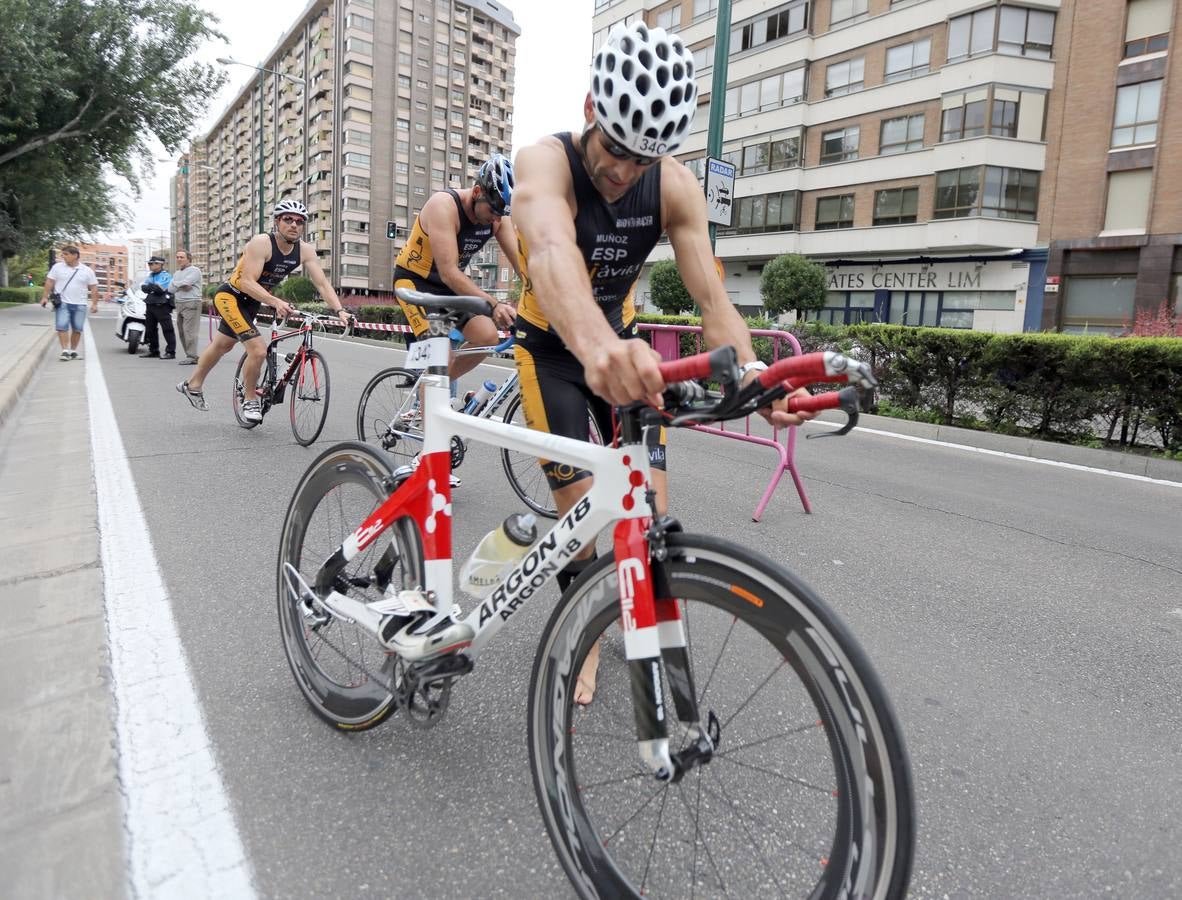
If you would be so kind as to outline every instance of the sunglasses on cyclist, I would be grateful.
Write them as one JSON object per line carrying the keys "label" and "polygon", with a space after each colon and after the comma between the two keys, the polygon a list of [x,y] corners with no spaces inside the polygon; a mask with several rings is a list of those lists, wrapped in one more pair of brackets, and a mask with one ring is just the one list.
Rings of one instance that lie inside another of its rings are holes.
{"label": "sunglasses on cyclist", "polygon": [[293,224],[302,226],[305,224],[305,220],[301,217],[292,215],[285,215],[278,218],[278,221],[282,224]]}
{"label": "sunglasses on cyclist", "polygon": [[494,199],[487,195],[483,195],[477,198],[477,202],[485,202],[489,206],[491,211],[495,216],[502,217],[506,216],[505,205],[501,202],[494,202]]}
{"label": "sunglasses on cyclist", "polygon": [[596,127],[600,134],[604,148],[609,155],[616,159],[629,161],[640,167],[647,167],[658,161],[659,157],[651,157],[635,154],[612,138],[602,126],[597,124]]}

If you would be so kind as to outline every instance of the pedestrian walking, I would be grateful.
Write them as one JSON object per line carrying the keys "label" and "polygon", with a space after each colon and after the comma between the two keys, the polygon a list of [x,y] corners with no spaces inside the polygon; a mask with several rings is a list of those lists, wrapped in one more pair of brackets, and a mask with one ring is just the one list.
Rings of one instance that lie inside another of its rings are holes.
{"label": "pedestrian walking", "polygon": [[90,313],[97,312],[98,294],[98,283],[96,275],[90,267],[80,263],[80,251],[76,246],[68,245],[61,249],[61,260],[54,264],[47,275],[40,304],[44,307],[52,301],[55,311],[55,326],[61,348],[59,359],[65,361],[79,358],[77,349],[86,320],[88,300]]}
{"label": "pedestrian walking", "polygon": [[[149,273],[141,288],[145,292],[146,312],[146,332],[147,352],[141,355],[144,358],[174,359],[176,342],[172,319],[174,300],[171,290],[172,277],[164,268],[165,258],[154,254],[149,260]],[[158,328],[163,330],[165,342],[165,354],[160,354]]]}
{"label": "pedestrian walking", "polygon": [[190,253],[186,250],[180,250],[176,252],[177,271],[172,275],[171,288],[175,296],[176,312],[176,328],[185,357],[178,363],[182,365],[195,365],[198,361],[198,332],[202,309],[202,274],[199,268],[193,264]]}

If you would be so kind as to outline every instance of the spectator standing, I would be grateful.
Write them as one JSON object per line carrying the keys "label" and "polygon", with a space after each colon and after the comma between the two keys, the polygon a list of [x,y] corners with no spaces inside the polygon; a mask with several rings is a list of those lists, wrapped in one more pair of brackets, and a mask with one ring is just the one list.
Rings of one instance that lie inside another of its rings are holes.
{"label": "spectator standing", "polygon": [[[176,340],[172,321],[173,295],[170,289],[173,277],[164,269],[165,258],[154,254],[149,260],[149,273],[141,288],[145,292],[146,312],[146,332],[147,352],[140,355],[144,358],[174,359]],[[163,356],[159,351],[159,340],[158,327],[163,330],[166,346]]]}
{"label": "spectator standing", "polygon": [[91,313],[97,312],[98,294],[96,275],[90,267],[80,263],[80,253],[77,247],[68,245],[61,249],[61,260],[54,264],[47,275],[40,304],[45,308],[52,298],[55,309],[55,326],[61,348],[59,359],[65,361],[78,358],[77,348],[85,324],[88,300]]}
{"label": "spectator standing", "polygon": [[198,332],[202,308],[202,272],[192,262],[190,253],[186,250],[180,250],[176,252],[177,271],[172,275],[171,288],[175,296],[176,310],[176,328],[185,357],[180,361],[179,365],[195,365],[198,360]]}

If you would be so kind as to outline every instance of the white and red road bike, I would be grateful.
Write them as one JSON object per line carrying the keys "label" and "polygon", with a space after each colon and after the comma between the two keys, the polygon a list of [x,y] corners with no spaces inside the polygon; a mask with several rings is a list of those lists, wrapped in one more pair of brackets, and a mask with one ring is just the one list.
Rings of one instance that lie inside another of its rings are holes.
{"label": "white and red road bike", "polygon": [[[618,409],[614,446],[600,446],[455,412],[448,405],[448,334],[456,313],[490,313],[483,299],[399,294],[429,311],[430,335],[410,352],[407,366],[423,369],[423,456],[417,468],[393,468],[382,450],[362,443],[342,443],[324,452],[301,477],[283,524],[276,590],[284,648],[298,687],[318,715],[340,729],[366,729],[400,710],[417,726],[434,725],[444,716],[455,680],[470,672],[489,641],[573,559],[611,525],[611,551],[586,568],[562,595],[541,634],[529,688],[528,752],[539,806],[560,862],[579,896],[897,898],[905,896],[911,868],[914,822],[910,770],[899,726],[881,682],[849,632],[816,594],[785,568],[740,544],[683,532],[675,520],[654,515],[645,430],[744,417],[804,383],[850,382],[839,392],[791,400],[795,409],[841,408],[856,423],[859,388],[875,383],[866,365],[833,352],[783,359],[742,389],[732,347],[661,365],[667,388],[662,411],[640,405]],[[455,606],[449,445],[454,435],[589,469],[594,486],[508,571],[497,589],[463,613]],[[589,708],[573,701],[581,665],[598,640],[600,646],[597,693]],[[705,391],[692,378],[710,379],[721,391]]]}

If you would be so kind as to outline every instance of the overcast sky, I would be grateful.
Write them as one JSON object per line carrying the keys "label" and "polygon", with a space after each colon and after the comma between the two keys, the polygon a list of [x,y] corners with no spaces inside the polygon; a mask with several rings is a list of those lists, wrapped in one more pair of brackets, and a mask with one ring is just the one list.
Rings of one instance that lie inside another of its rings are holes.
{"label": "overcast sky", "polygon": [[[590,31],[592,0],[497,0],[512,11],[522,33],[517,42],[513,139],[514,150],[550,132],[581,128],[583,98],[587,90],[591,44]],[[306,6],[308,0],[252,0],[200,0],[199,5],[219,19],[218,29],[227,36],[228,44],[210,44],[199,57],[210,62],[224,56],[259,65]],[[158,239],[162,229],[167,234],[169,219],[168,179],[176,169],[172,162],[157,163],[155,177],[145,180],[140,201],[134,201],[123,184],[121,200],[133,210],[132,226],[108,236],[118,244],[134,237],[153,236]],[[203,116],[196,134],[204,134],[246,82],[257,74],[242,66],[231,66],[228,83]],[[167,157],[162,147],[156,143],[158,160]]]}

